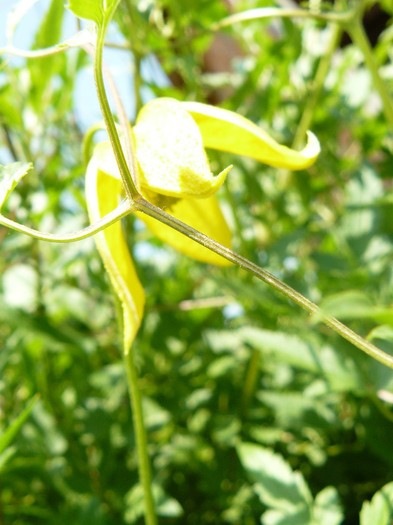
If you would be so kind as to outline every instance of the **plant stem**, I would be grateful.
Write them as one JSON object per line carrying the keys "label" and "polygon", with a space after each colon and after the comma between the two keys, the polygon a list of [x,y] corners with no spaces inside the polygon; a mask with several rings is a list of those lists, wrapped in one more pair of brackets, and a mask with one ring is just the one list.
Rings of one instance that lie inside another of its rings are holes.
{"label": "plant stem", "polygon": [[307,95],[307,100],[298,126],[293,140],[292,147],[294,149],[299,149],[302,145],[307,131],[310,127],[315,109],[320,97],[324,82],[329,70],[331,59],[341,38],[342,32],[342,27],[336,23],[332,28],[331,36],[328,47],[320,60],[310,91]]}
{"label": "plant stem", "polygon": [[[292,148],[296,150],[300,149],[304,142],[306,136],[306,132],[310,129],[315,109],[320,98],[326,76],[327,76],[332,57],[340,41],[343,31],[342,26],[338,24],[334,24],[332,28],[332,32],[328,47],[321,58],[313,81],[311,85],[311,89],[307,95],[306,103],[292,143]],[[291,171],[287,170],[283,170],[280,174],[278,183],[282,191],[288,188],[293,176]]]}
{"label": "plant stem", "polygon": [[341,24],[346,24],[352,19],[354,11],[350,10],[343,12],[324,12],[312,11],[307,9],[295,8],[265,7],[261,7],[240,12],[229,16],[212,25],[211,28],[214,31],[218,30],[222,28],[236,23],[255,20],[275,17],[288,18],[310,18],[328,22],[335,22]]}
{"label": "plant stem", "polygon": [[7,227],[36,239],[49,242],[66,243],[81,240],[97,233],[130,213],[132,208],[129,202],[123,202],[114,210],[103,217],[95,223],[84,228],[78,232],[60,235],[42,232],[28,227],[18,223],[0,214],[0,224]]}
{"label": "plant stem", "polygon": [[[134,354],[125,346],[124,355],[131,406],[136,439],[139,475],[144,497],[144,515],[146,525],[157,525],[155,506],[152,491],[152,481],[149,456],[148,456],[146,431],[144,423],[141,396],[138,384],[138,375],[134,360]],[[94,74],[98,98],[111,144],[118,166],[129,205],[135,202],[135,199],[141,198],[127,164],[106,95],[102,70],[102,54],[107,26],[120,0],[112,4],[112,10],[107,15],[103,24],[98,27],[96,47],[94,61]],[[126,128],[124,132],[127,137],[128,129],[124,109],[117,94],[116,87],[109,76],[112,92],[116,94],[117,105],[123,125]],[[132,139],[128,135],[128,155],[131,169],[136,177],[132,144]]]}
{"label": "plant stem", "polygon": [[105,36],[108,20],[106,23],[98,28],[94,65],[94,75],[99,102],[107,131],[118,166],[126,194],[130,202],[139,195],[126,161],[119,138],[106,94],[104,84],[102,70],[102,55]]}
{"label": "plant stem", "polygon": [[157,521],[156,517],[153,497],[151,488],[152,484],[152,480],[149,457],[147,447],[147,439],[143,416],[141,396],[138,384],[138,374],[134,359],[134,353],[125,348],[124,355],[127,377],[128,386],[132,411],[133,422],[135,433],[138,456],[138,463],[139,475],[144,494],[145,520],[146,525],[156,525]]}
{"label": "plant stem", "polygon": [[247,410],[251,399],[258,381],[259,374],[260,352],[254,348],[251,355],[248,365],[243,386],[241,404],[241,417],[245,418],[247,414]]}
{"label": "plant stem", "polygon": [[378,66],[375,60],[371,46],[362,24],[361,18],[359,16],[354,22],[346,27],[347,30],[353,42],[362,52],[364,56],[365,63],[371,74],[373,79],[374,85],[378,92],[382,100],[384,113],[393,134],[393,101],[384,82],[380,76]]}
{"label": "plant stem", "polygon": [[367,354],[392,369],[393,369],[393,356],[391,356],[361,337],[331,315],[326,314],[314,303],[286,284],[267,271],[205,235],[153,205],[141,197],[134,202],[135,209],[150,216],[171,227],[207,248],[220,255],[229,261],[236,264],[266,283],[313,315],[314,319],[322,322],[331,328],[342,337]]}

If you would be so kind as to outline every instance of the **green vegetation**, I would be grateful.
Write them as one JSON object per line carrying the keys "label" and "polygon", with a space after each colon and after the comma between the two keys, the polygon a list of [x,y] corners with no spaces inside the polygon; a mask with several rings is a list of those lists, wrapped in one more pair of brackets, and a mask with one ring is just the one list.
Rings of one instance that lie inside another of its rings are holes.
{"label": "green vegetation", "polygon": [[[390,1],[337,0],[334,5],[311,0],[298,8],[254,0],[238,0],[230,13],[222,0],[161,1],[71,0],[67,10],[61,0],[47,1],[30,50],[18,48],[18,27],[27,21],[34,2],[15,3],[7,20],[7,43],[0,51],[0,375],[0,525],[71,524],[294,525],[389,525],[393,519],[393,182],[393,9]],[[169,167],[199,157],[196,146],[199,130],[207,148],[211,172],[217,174],[234,165],[216,196],[222,211],[211,215],[207,204],[195,225],[176,212],[191,195],[219,185],[206,173],[197,189],[182,177],[179,187],[154,164],[154,190],[138,150],[152,142],[152,162],[163,158]],[[258,152],[241,149],[242,133],[222,115],[220,132],[209,136],[201,107],[191,102],[203,103],[210,119],[215,105],[247,118],[269,134],[258,137]],[[168,102],[155,114],[148,101],[169,96],[171,111],[198,124],[174,152],[160,149],[167,137],[157,121],[176,131],[164,115]],[[127,99],[122,101],[101,63],[101,53],[114,73],[108,50],[118,59],[129,86]],[[389,19],[372,48],[361,20],[379,6]],[[81,94],[100,101],[102,117],[92,118],[87,133],[76,103]],[[125,200],[109,220],[125,217],[96,238],[104,264],[91,234],[103,228],[95,211],[111,212],[120,194],[120,176]],[[186,256],[170,246],[173,228],[196,240],[184,239]],[[304,151],[308,128],[319,138],[321,153],[311,137]],[[226,222],[231,230],[233,254],[228,248]],[[200,235],[187,224],[207,233],[221,244]],[[133,122],[140,115],[134,136],[126,122]],[[105,144],[105,125],[115,158]],[[220,261],[222,256],[237,264],[205,264]],[[344,32],[352,42],[340,47]],[[136,130],[148,121],[147,135]],[[289,153],[280,143],[303,153]],[[124,287],[116,276],[127,275]],[[310,162],[298,159],[307,152]]]}

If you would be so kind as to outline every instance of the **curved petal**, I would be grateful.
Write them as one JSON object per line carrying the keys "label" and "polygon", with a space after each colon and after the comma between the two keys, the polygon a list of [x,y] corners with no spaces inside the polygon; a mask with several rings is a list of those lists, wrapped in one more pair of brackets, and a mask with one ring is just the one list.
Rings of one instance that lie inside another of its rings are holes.
{"label": "curved petal", "polygon": [[159,98],[153,100],[144,106],[138,116],[134,131],[136,142],[136,155],[140,168],[141,186],[163,195],[188,198],[198,197],[203,198],[215,193],[223,183],[230,168],[229,167],[217,176],[211,174],[207,157],[203,147],[202,138],[199,130],[193,119],[177,100],[168,98]]}
{"label": "curved petal", "polygon": [[231,111],[196,102],[181,102],[182,106],[192,116],[199,128],[203,139],[203,145],[207,147],[253,158],[263,163],[276,167],[297,170],[306,168],[314,163],[320,151],[320,146],[318,140],[312,132],[308,131],[308,143],[302,151],[296,151],[279,144],[260,128],[249,120]]}
{"label": "curved petal", "polygon": [[[122,230],[120,220],[103,231],[95,235],[95,241],[116,294],[120,301],[123,315],[123,334],[125,351],[128,351],[134,339],[142,319],[145,300],[144,291],[136,273]],[[101,217],[114,209],[118,204],[118,199],[121,185],[121,181],[101,171],[94,156],[88,166],[86,174],[86,196],[89,214],[91,222],[95,222]]]}
{"label": "curved petal", "polygon": [[[174,216],[229,248],[231,247],[231,233],[219,206],[218,201],[214,195],[205,199],[183,199],[178,201],[168,209],[168,212]],[[137,213],[138,216],[156,236],[182,253],[194,259],[202,262],[224,266],[232,264],[222,257],[211,251],[166,225],[142,213]]]}

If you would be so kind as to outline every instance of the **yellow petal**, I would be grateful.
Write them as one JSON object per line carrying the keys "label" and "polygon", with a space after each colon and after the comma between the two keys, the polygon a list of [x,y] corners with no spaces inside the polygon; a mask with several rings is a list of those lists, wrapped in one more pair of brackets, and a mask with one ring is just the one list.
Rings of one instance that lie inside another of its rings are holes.
{"label": "yellow petal", "polygon": [[[123,330],[124,348],[127,352],[134,339],[142,319],[145,299],[144,291],[136,273],[122,230],[120,220],[103,231],[95,235],[96,244],[110,278],[113,288],[121,303],[123,318]],[[88,166],[86,176],[86,196],[90,221],[94,222],[117,207],[119,194],[121,186],[121,181],[105,173],[98,168],[97,160],[93,157]]]}
{"label": "yellow petal", "polygon": [[141,187],[167,196],[188,198],[197,197],[206,197],[215,193],[223,183],[230,168],[228,168],[215,177],[211,174],[207,157],[203,147],[202,138],[199,130],[193,119],[185,110],[180,102],[169,98],[158,98],[145,105],[139,113],[134,130],[136,142],[136,155],[140,168],[140,179]]}
{"label": "yellow petal", "polygon": [[[231,247],[231,234],[227,224],[215,196],[212,196],[205,199],[182,199],[175,203],[168,211],[172,215],[224,245],[229,248]],[[232,264],[222,257],[211,251],[166,225],[142,213],[137,213],[138,217],[145,222],[148,227],[156,236],[182,253],[196,260],[212,264],[223,266]]]}
{"label": "yellow petal", "polygon": [[281,145],[251,121],[231,111],[196,102],[182,102],[182,107],[189,112],[199,127],[205,147],[221,150],[250,157],[267,164],[276,167],[295,170],[304,169],[313,164],[320,151],[320,146],[318,140],[313,133],[308,132],[308,143],[302,151],[296,151]]}

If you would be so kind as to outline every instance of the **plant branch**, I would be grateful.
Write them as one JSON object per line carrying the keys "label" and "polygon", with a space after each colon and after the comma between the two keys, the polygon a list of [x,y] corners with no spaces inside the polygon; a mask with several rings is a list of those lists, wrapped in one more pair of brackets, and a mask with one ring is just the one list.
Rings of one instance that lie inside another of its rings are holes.
{"label": "plant branch", "polygon": [[86,227],[75,233],[72,233],[60,235],[42,232],[28,227],[14,221],[0,214],[0,224],[19,232],[39,240],[58,243],[65,243],[82,240],[99,232],[130,213],[132,208],[128,201],[124,201],[114,210],[93,224]]}
{"label": "plant branch", "polygon": [[331,328],[342,337],[367,354],[392,369],[393,369],[393,357],[383,351],[351,330],[345,325],[332,316],[324,313],[317,305],[283,282],[267,271],[205,235],[153,205],[141,197],[135,201],[134,206],[136,210],[146,214],[173,228],[183,234],[249,272],[272,287],[307,311],[313,316],[315,320],[320,321]]}
{"label": "plant branch", "polygon": [[255,20],[275,17],[288,18],[309,18],[327,22],[333,22],[344,25],[349,23],[352,19],[354,15],[354,11],[350,10],[343,12],[324,12],[312,11],[307,9],[295,8],[262,7],[239,12],[224,18],[211,26],[211,30],[215,31],[234,24],[236,23]]}

